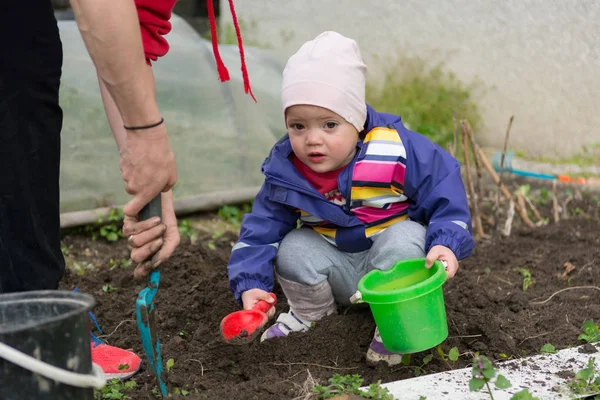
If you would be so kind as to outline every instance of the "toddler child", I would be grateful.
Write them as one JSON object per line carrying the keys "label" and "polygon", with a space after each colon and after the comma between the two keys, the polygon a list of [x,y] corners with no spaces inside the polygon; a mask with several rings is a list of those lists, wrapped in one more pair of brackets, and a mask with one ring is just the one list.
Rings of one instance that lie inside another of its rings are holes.
{"label": "toddler child", "polygon": [[[249,214],[244,216],[239,240],[233,247],[228,267],[230,286],[237,300],[248,310],[261,300],[269,301],[275,274],[291,308],[280,316],[263,334],[261,340],[286,336],[291,332],[308,331],[314,321],[336,312],[336,304],[347,304],[360,279],[372,269],[386,270],[402,259],[426,257],[426,266],[430,268],[435,260],[446,261],[449,277],[455,276],[459,260],[469,256],[473,248],[470,214],[458,162],[440,147],[425,137],[404,127],[400,117],[375,111],[365,103],[366,66],[355,41],[331,31],[321,34],[301,47],[289,60],[284,70],[281,97],[287,133],[272,149],[262,168],[265,180]],[[369,364],[384,361],[393,366],[401,361],[401,355],[386,351],[376,330],[366,357]]]}

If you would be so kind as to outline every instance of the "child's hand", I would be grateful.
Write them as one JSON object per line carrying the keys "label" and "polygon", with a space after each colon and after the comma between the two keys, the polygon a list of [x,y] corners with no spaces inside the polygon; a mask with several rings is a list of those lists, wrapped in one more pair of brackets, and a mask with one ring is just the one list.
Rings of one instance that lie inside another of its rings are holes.
{"label": "child's hand", "polygon": [[457,258],[456,257],[452,250],[447,247],[440,245],[434,245],[430,250],[426,257],[426,262],[425,264],[426,268],[430,268],[436,260],[444,261],[448,264],[446,269],[449,278],[452,278],[456,273],[459,267]]}
{"label": "child's hand", "polygon": [[[241,297],[243,305],[244,310],[248,310],[255,306],[258,301],[263,300],[267,301],[268,303],[272,303],[275,301],[271,295],[267,292],[261,289],[254,288],[243,292]],[[267,313],[268,318],[272,318],[275,314],[275,306],[273,306]]]}

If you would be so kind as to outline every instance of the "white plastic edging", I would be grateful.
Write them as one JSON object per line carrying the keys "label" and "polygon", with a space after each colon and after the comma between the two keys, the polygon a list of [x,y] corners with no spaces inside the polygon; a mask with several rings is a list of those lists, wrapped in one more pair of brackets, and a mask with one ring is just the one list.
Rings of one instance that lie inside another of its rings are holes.
{"label": "white plastic edging", "polygon": [[105,386],[106,382],[103,371],[97,364],[92,363],[92,374],[82,374],[68,371],[46,363],[19,351],[1,342],[0,343],[0,357],[5,359],[10,362],[21,367],[51,380],[75,387],[101,389]]}
{"label": "white plastic edging", "polygon": [[[495,389],[493,382],[490,386],[495,400],[509,400],[513,394],[527,388],[532,395],[543,400],[558,400],[583,398],[587,396],[578,396],[571,393],[567,386],[567,379],[556,374],[566,371],[571,371],[575,373],[586,367],[590,358],[594,357],[596,368],[600,369],[600,352],[588,354],[579,352],[583,346],[559,350],[556,354],[531,356],[526,358],[496,363],[497,373],[503,375],[513,384],[511,388],[503,390]],[[409,400],[420,400],[422,396],[429,400],[489,400],[490,396],[484,388],[478,392],[469,392],[469,381],[472,376],[472,368],[465,368],[382,384],[381,386],[387,388],[396,399]]]}

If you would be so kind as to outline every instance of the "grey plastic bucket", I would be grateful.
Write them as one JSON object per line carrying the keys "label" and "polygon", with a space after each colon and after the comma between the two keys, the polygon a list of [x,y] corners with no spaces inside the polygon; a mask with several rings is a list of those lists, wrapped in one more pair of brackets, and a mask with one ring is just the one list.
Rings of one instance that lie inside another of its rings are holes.
{"label": "grey plastic bucket", "polygon": [[42,400],[93,400],[93,384],[80,382],[92,380],[97,388],[102,374],[97,367],[93,368],[91,360],[88,311],[96,304],[92,296],[80,293],[53,290],[51,291],[34,291],[0,295],[0,391],[2,399],[7,400],[37,399]]}

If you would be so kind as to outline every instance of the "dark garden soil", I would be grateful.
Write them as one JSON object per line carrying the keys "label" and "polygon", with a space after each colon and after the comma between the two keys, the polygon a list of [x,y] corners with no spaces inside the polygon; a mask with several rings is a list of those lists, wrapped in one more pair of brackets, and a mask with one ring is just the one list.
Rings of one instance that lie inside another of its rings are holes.
{"label": "dark garden soil", "polygon": [[[225,234],[215,240],[208,234],[192,244],[186,237],[171,260],[164,266],[156,302],[163,361],[173,358],[175,364],[166,376],[170,393],[182,388],[190,393],[187,399],[291,399],[305,393],[303,386],[310,376],[318,383],[324,384],[334,374],[360,374],[365,384],[406,379],[416,375],[413,367],[366,366],[364,357],[375,328],[367,305],[339,308],[339,314],[320,321],[312,331],[266,342],[240,346],[227,345],[219,337],[219,323],[224,316],[239,309],[228,288],[226,266],[235,234]],[[535,229],[525,228],[516,216],[511,236],[478,241],[474,254],[462,262],[458,275],[444,285],[450,337],[441,345],[445,352],[455,345],[462,354],[453,368],[467,367],[474,351],[498,360],[536,354],[544,344],[551,343],[559,349],[578,344],[577,338],[586,319],[600,319],[600,290],[575,288],[581,286],[600,286],[600,225],[598,196],[593,194],[571,201],[559,224],[552,223]],[[78,288],[95,296],[97,303],[94,312],[104,331],[102,338],[111,344],[143,353],[135,321],[135,302],[137,294],[145,285],[132,279],[132,268],[109,267],[110,260],[127,259],[128,251],[124,240],[112,244],[71,233],[63,238],[72,259],[87,260],[98,267],[96,271],[83,274],[69,273],[60,285],[62,289]],[[154,399],[155,380],[147,367],[134,377],[138,386],[127,393],[134,399]],[[447,370],[451,367],[433,350],[413,355],[411,366],[420,365],[425,355],[434,353],[433,360],[423,368],[428,374]],[[525,290],[519,269],[529,269],[533,283]],[[277,312],[287,311],[287,302],[280,289],[276,287],[278,298]],[[540,210],[546,217],[553,214],[549,205]],[[108,284],[117,290],[106,292],[102,287]],[[566,275],[566,263],[576,267]]]}

